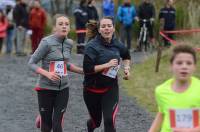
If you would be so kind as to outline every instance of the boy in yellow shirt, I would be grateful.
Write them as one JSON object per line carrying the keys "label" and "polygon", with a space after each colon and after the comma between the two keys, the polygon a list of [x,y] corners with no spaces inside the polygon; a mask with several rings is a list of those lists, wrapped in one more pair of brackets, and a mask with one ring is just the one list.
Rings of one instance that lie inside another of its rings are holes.
{"label": "boy in yellow shirt", "polygon": [[[174,123],[172,117],[170,119],[170,111],[174,110],[177,112],[180,110],[187,110],[192,111],[192,109],[197,108],[199,111],[200,105],[200,80],[192,76],[192,75],[196,68],[196,63],[197,61],[196,54],[193,48],[187,45],[179,45],[174,48],[172,56],[170,60],[171,65],[171,69],[173,73],[173,77],[157,87],[155,91],[156,100],[157,102],[159,111],[156,116],[154,121],[153,122],[149,131],[150,132],[200,132],[200,127],[198,122],[197,121],[196,126],[190,128],[186,126],[182,127],[179,127],[173,126],[173,123],[175,126],[175,121]],[[193,121],[192,117],[187,119],[191,122]],[[177,118],[178,120],[178,116],[173,118]],[[185,120],[186,124],[188,123]]]}

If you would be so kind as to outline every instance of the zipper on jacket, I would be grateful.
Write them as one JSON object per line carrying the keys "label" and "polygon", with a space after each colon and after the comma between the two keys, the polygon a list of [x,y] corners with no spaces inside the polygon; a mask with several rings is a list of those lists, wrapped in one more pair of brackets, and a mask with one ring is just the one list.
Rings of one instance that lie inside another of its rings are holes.
{"label": "zipper on jacket", "polygon": [[[64,53],[64,48],[63,44],[65,40],[65,37],[62,42],[62,47],[61,51],[62,57],[62,61],[64,61],[64,56],[63,51]],[[59,82],[59,91],[61,89],[62,77],[61,75],[61,78]]]}

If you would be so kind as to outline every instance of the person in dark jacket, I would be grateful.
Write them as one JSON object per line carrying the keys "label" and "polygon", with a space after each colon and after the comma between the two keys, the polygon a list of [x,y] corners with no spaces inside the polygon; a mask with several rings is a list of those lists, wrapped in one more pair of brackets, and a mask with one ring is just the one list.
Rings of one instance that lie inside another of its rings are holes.
{"label": "person in dark jacket", "polygon": [[95,0],[88,0],[87,10],[88,14],[88,21],[91,20],[96,20],[96,22],[99,18],[99,16],[97,10],[95,6]]}
{"label": "person in dark jacket", "polygon": [[103,115],[104,121],[104,132],[116,132],[115,123],[116,114],[118,109],[119,93],[118,79],[117,74],[121,64],[120,61],[122,57],[122,63],[124,66],[124,79],[129,79],[130,71],[129,73],[130,67],[130,55],[128,49],[113,35],[115,30],[112,18],[108,17],[103,17],[100,21],[98,25],[98,32],[96,36],[87,43],[85,50],[84,58],[83,63],[83,68],[85,76],[84,77],[84,89],[83,94],[85,103],[89,112],[90,118],[87,122],[87,126],[88,132],[94,132],[94,129],[99,127],[101,123]]}
{"label": "person in dark jacket", "polygon": [[16,32],[15,34],[16,36],[16,55],[25,55],[24,51],[25,39],[26,33],[28,26],[28,16],[27,5],[24,0],[18,0],[16,1],[17,3],[13,11],[13,19],[16,25],[16,30],[15,28]]}
{"label": "person in dark jacket", "polygon": [[87,3],[87,0],[81,0],[80,3],[79,7],[76,9],[75,9],[74,13],[76,25],[77,41],[78,45],[77,46],[77,52],[78,54],[82,54],[83,52],[85,40],[86,32],[86,24],[88,21]]}
{"label": "person in dark jacket", "polygon": [[[144,0],[140,6],[139,4],[138,12],[138,16],[139,20],[147,19],[145,20],[147,20],[147,24],[146,25],[149,32],[149,36],[152,41],[154,40],[153,37],[154,39],[153,30],[153,23],[155,19],[155,8],[153,4],[152,5],[151,0]],[[142,21],[140,21],[140,27],[144,26],[143,25]]]}
{"label": "person in dark jacket", "polygon": [[[174,7],[173,6],[173,0],[166,0],[166,2],[165,7],[161,8],[159,15],[160,22],[161,28],[160,30],[165,31],[173,31],[175,29],[176,25],[176,11]],[[164,37],[164,46],[169,47],[171,45],[168,40],[167,41]],[[166,37],[167,35],[168,37],[173,39],[173,34],[165,33]]]}

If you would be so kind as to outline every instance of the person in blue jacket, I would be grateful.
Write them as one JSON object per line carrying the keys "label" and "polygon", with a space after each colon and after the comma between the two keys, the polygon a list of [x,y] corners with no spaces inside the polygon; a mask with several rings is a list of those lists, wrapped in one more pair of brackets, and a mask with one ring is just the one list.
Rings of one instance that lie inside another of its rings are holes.
{"label": "person in blue jacket", "polygon": [[129,0],[124,0],[124,1],[123,5],[119,6],[117,13],[117,17],[120,23],[121,23],[120,32],[121,41],[124,43],[125,43],[125,37],[127,41],[127,47],[130,51],[131,47],[131,29],[134,22],[134,20],[136,17],[136,11],[134,6],[132,4],[131,6],[131,1]]}
{"label": "person in blue jacket", "polygon": [[109,16],[114,17],[114,4],[113,0],[103,0],[102,11],[103,9],[103,16]]}

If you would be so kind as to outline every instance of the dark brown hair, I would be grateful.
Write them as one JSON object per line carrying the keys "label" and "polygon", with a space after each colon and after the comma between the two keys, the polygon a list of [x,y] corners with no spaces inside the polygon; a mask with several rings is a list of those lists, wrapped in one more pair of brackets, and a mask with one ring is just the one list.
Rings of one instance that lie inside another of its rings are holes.
{"label": "dark brown hair", "polygon": [[87,36],[88,40],[92,39],[93,38],[98,34],[98,30],[100,26],[100,21],[104,19],[108,19],[112,21],[113,26],[114,26],[114,22],[113,17],[107,16],[102,18],[98,21],[92,20],[88,20],[90,21],[86,24],[87,30]]}
{"label": "dark brown hair", "polygon": [[180,44],[180,45],[175,46],[173,50],[172,55],[170,59],[170,63],[172,64],[176,56],[181,53],[187,53],[192,55],[193,57],[194,62],[196,65],[197,62],[196,53],[194,49],[189,45],[184,44]]}
{"label": "dark brown hair", "polygon": [[100,28],[100,24],[101,20],[106,19],[108,19],[112,21],[113,27],[114,25],[114,18],[111,16],[106,16],[102,18],[101,18],[98,23],[97,26],[98,30]]}
{"label": "dark brown hair", "polygon": [[87,4],[89,4],[87,5],[91,4],[93,0],[88,0]]}

